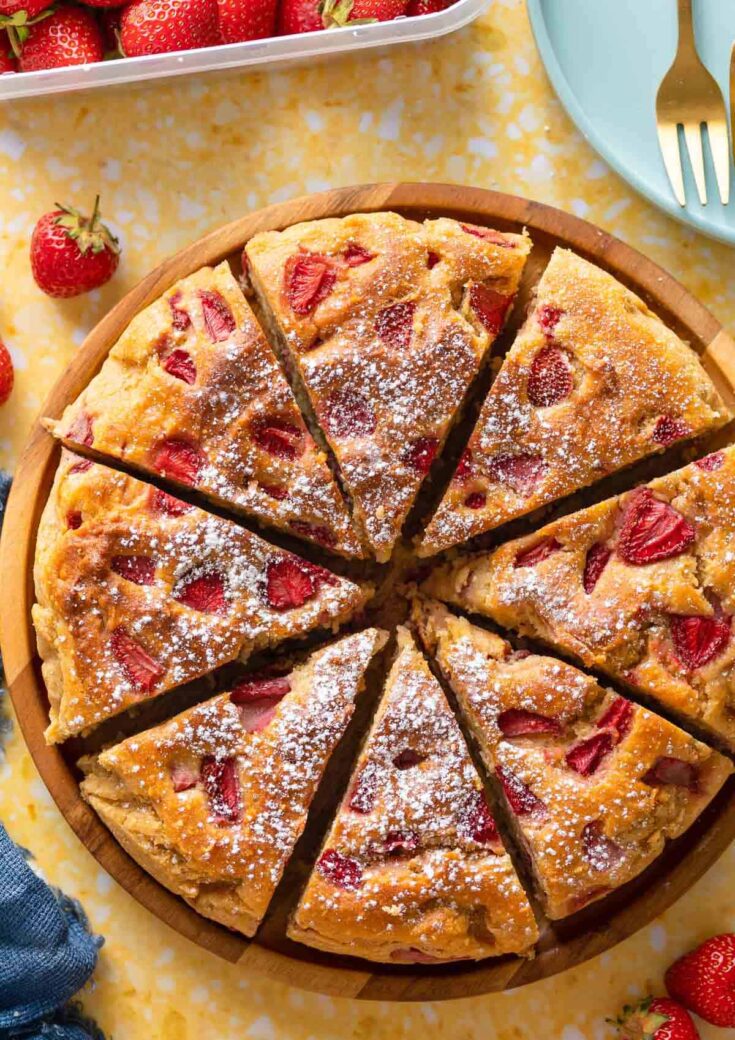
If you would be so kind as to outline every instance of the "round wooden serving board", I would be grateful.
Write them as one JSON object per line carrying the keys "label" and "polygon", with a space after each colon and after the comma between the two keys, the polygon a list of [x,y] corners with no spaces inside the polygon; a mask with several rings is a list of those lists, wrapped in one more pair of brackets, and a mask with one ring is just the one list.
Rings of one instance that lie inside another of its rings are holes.
{"label": "round wooden serving board", "polygon": [[[37,421],[18,467],[6,514],[0,559],[0,634],[7,681],[20,726],[36,766],[66,820],[96,859],[131,895],[172,928],[218,956],[287,983],[328,994],[366,999],[429,1000],[463,997],[520,986],[558,973],[608,950],[665,910],[703,874],[735,837],[735,781],[731,781],[696,824],[633,883],[564,922],[546,927],[535,960],[512,957],[446,966],[384,966],[323,954],[284,939],[278,929],[266,927],[252,942],[205,919],[158,884],[128,857],[80,795],[73,753],[44,743],[48,706],[30,618],[34,598],[32,574],[37,525],[58,463],[58,446]],[[704,364],[729,406],[735,405],[735,345],[714,317],[677,282],[640,253],[584,221],[539,203],[495,192],[450,185],[391,183],[336,190],[265,208],[213,232],[163,263],[134,289],[95,327],[50,395],[42,414],[55,418],[83,390],[133,316],[176,281],[200,268],[237,255],[256,232],[287,227],[297,222],[366,211],[392,210],[416,219],[440,215],[511,231],[529,230],[534,243],[517,311],[522,313],[528,293],[556,244],[567,246],[601,265],[643,297],[655,311],[702,355]]]}

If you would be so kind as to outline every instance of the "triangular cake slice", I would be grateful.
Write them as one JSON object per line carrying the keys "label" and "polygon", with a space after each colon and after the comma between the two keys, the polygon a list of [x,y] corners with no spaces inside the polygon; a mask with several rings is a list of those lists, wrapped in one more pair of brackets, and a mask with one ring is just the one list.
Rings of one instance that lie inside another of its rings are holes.
{"label": "triangular cake slice", "polygon": [[534,307],[506,357],[479,415],[479,419],[444,497],[426,529],[419,552],[429,556],[562,497],[683,438],[699,436],[724,424],[731,416],[700,363],[696,354],[631,292],[610,275],[567,250],[557,248],[539,283]]}
{"label": "triangular cake slice", "polygon": [[735,693],[732,680],[735,652],[732,618],[735,613],[735,447],[730,447],[627,493],[565,517],[524,538],[508,542],[492,553],[460,558],[444,569],[438,569],[423,585],[428,594],[490,618],[569,653],[656,700],[667,709],[735,749]]}
{"label": "triangular cake slice", "polygon": [[538,935],[531,907],[500,839],[479,778],[453,714],[440,687],[406,629],[398,629],[398,653],[388,677],[382,699],[350,785],[290,925],[290,937],[324,950],[380,961],[427,963],[528,952]]}
{"label": "triangular cake slice", "polygon": [[323,454],[311,437],[278,362],[226,262],[213,269],[204,268],[177,283],[136,316],[110,352],[99,373],[57,422],[48,424],[67,445],[119,459],[144,473],[155,473],[200,492],[219,505],[228,507],[265,525],[279,528],[348,556],[363,555],[346,506]]}
{"label": "triangular cake slice", "polygon": [[134,478],[64,451],[39,528],[34,571],[37,601],[32,611],[50,704],[49,743],[74,735],[129,707],[204,674],[225,663],[321,627],[335,628],[362,608],[369,594],[358,586],[271,544],[232,522],[204,512]]}
{"label": "triangular cake slice", "polygon": [[714,797],[734,768],[728,759],[665,720],[600,686],[593,678],[554,658],[514,651],[506,641],[455,616],[436,603],[422,604],[416,614],[422,639],[454,692],[488,769],[495,771],[516,835],[527,856],[546,914],[555,919],[564,917],[637,877],[661,852],[667,840],[681,836]]}
{"label": "triangular cake slice", "polygon": [[315,221],[255,236],[246,246],[246,265],[254,288],[280,342],[286,363],[304,387],[308,401],[337,461],[356,518],[376,559],[387,561],[417,493],[461,408],[467,393],[505,319],[516,292],[530,246],[529,239],[443,218],[421,224],[387,212]]}
{"label": "triangular cake slice", "polygon": [[265,912],[295,844],[304,829],[311,801],[330,757],[348,724],[372,657],[384,643],[388,634],[369,628],[318,651],[288,675],[246,678],[231,689],[155,728],[135,736],[80,763],[87,774],[80,790],[128,853],[166,887],[181,896],[199,912],[245,934],[252,936]]}

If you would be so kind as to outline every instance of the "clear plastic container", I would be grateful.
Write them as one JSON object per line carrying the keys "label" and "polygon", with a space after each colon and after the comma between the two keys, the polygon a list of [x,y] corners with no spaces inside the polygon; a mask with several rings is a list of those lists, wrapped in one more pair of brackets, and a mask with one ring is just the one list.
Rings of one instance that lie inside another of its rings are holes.
{"label": "clear plastic container", "polygon": [[121,59],[81,66],[0,76],[0,101],[81,90],[110,85],[139,82],[192,73],[239,68],[280,67],[360,50],[431,39],[455,31],[477,18],[492,0],[458,0],[455,4],[441,12],[352,27],[334,28],[314,33],[258,40],[174,53]]}

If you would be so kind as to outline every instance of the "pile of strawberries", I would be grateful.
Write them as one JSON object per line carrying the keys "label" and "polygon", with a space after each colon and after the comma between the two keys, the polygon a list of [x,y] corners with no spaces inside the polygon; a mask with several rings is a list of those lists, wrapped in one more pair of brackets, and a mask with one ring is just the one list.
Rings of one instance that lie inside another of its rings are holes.
{"label": "pile of strawberries", "polygon": [[0,74],[32,71],[99,62],[111,58],[130,57],[201,48],[270,37],[303,33],[360,22],[379,21],[442,11],[456,0],[85,0],[84,5],[48,0],[0,0]]}
{"label": "pile of strawberries", "polygon": [[669,996],[649,998],[638,1005],[625,1007],[620,1017],[612,1024],[617,1025],[620,1040],[699,1040],[700,1034],[690,1011],[713,1025],[725,1029],[730,1037],[735,1029],[735,934],[729,933],[712,937],[674,963],[666,972],[665,983]]}

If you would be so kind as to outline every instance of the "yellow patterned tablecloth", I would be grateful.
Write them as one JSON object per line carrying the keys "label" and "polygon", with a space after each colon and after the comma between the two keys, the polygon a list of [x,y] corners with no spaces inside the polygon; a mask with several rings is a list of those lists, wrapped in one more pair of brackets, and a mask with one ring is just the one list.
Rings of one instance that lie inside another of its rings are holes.
{"label": "yellow patterned tablecloth", "polygon": [[[606,168],[575,130],[550,89],[536,52],[522,0],[494,0],[488,13],[474,25],[440,41],[278,74],[232,74],[20,103],[0,109],[0,271],[0,334],[10,348],[16,367],[16,388],[9,404],[0,410],[0,464],[11,469],[46,394],[90,328],[114,302],[160,260],[212,228],[252,209],[305,192],[365,181],[403,179],[454,181],[521,194],[571,210],[629,241],[667,268],[732,328],[735,323],[735,298],[729,296],[733,251],[695,235],[652,209]],[[99,869],[55,809],[16,730],[0,763],[0,817],[15,839],[32,850],[46,876],[85,904],[95,929],[107,936],[93,990],[84,995],[85,1006],[114,1040],[338,1040],[437,1040],[601,1040],[612,1035],[604,1020],[624,1000],[660,986],[662,969],[683,949],[716,931],[735,930],[735,847],[665,916],[602,958],[557,978],[512,994],[425,1005],[369,1004],[320,997],[242,974],[181,939],[141,908]],[[56,200],[89,206],[96,191],[124,246],[122,265],[112,284],[86,298],[59,303],[43,297],[32,282],[26,249],[35,219]],[[704,1040],[725,1036],[724,1032],[702,1027]]]}

